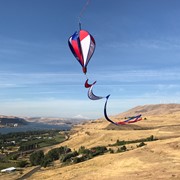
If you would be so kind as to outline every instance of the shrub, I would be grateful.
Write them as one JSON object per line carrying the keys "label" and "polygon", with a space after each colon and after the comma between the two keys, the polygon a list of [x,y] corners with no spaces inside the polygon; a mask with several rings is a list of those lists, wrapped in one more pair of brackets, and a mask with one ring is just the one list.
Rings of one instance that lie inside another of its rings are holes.
{"label": "shrub", "polygon": [[32,165],[40,165],[44,159],[44,153],[41,149],[40,151],[35,152],[30,155],[30,161]]}
{"label": "shrub", "polygon": [[117,140],[115,144],[115,145],[119,146],[127,144],[126,143],[124,140],[120,141],[121,140]]}
{"label": "shrub", "polygon": [[80,157],[74,157],[73,159],[73,163],[79,163],[85,161],[89,159],[87,156],[84,155]]}
{"label": "shrub", "polygon": [[10,160],[17,160],[19,156],[19,154],[13,154],[10,156]]}
{"label": "shrub", "polygon": [[66,154],[72,151],[71,150],[71,149],[66,146],[62,146],[59,148],[58,149],[59,154]]}
{"label": "shrub", "polygon": [[122,152],[127,151],[127,147],[125,145],[120,148],[120,149]]}
{"label": "shrub", "polygon": [[109,147],[109,152],[112,153],[114,153],[114,150],[110,148]]}
{"label": "shrub", "polygon": [[89,153],[93,155],[91,156],[95,156],[105,154],[103,153],[107,152],[107,148],[104,146],[98,146],[90,149],[91,153]]}
{"label": "shrub", "polygon": [[18,162],[17,165],[17,166],[22,168],[26,166],[28,163],[27,161],[23,160],[22,160]]}
{"label": "shrub", "polygon": [[58,160],[59,158],[59,152],[58,148],[56,148],[51,150],[45,155],[46,159],[47,159],[51,161]]}
{"label": "shrub", "polygon": [[88,149],[87,149],[83,146],[81,146],[78,151],[78,154],[90,154],[92,152]]}
{"label": "shrub", "polygon": [[49,159],[45,157],[41,163],[41,166],[45,168],[50,165],[52,161]]}
{"label": "shrub", "polygon": [[127,151],[127,148],[124,144],[124,146],[118,148],[117,153],[123,152]]}
{"label": "shrub", "polygon": [[141,147],[147,145],[143,142],[142,142],[138,145],[137,146],[137,147]]}
{"label": "shrub", "polygon": [[60,161],[63,162],[70,161],[71,158],[77,156],[78,155],[77,151],[73,151],[75,152],[71,152],[60,156]]}
{"label": "shrub", "polygon": [[150,137],[146,138],[147,141],[154,141],[154,136],[152,134]]}

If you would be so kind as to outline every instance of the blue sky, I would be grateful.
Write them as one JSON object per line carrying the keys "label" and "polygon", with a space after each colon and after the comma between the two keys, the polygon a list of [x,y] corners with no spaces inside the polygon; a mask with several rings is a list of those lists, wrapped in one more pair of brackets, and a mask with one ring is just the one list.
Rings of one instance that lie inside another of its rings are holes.
{"label": "blue sky", "polygon": [[[78,29],[78,17],[87,0],[0,0],[0,114],[9,115],[26,116],[77,117],[79,116],[91,118],[96,118],[103,117],[103,112],[104,100],[92,101],[87,98],[87,90],[83,86],[86,79],[82,72],[79,64],[70,52],[67,41],[70,36]],[[83,29],[87,30],[94,36],[96,43],[96,50],[88,66],[88,76],[91,82],[97,79],[97,83],[94,89],[94,93],[101,96],[111,95],[108,106],[108,111],[109,115],[114,115],[139,105],[163,103],[180,103],[180,30],[180,1],[178,0],[134,0],[90,0],[89,4],[82,15],[81,21]]]}

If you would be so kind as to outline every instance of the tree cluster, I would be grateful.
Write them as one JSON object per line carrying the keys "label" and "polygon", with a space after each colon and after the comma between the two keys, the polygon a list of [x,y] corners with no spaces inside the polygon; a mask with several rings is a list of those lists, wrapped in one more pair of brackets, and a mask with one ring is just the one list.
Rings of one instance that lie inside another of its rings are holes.
{"label": "tree cluster", "polygon": [[64,162],[68,163],[66,162],[77,163],[82,162],[90,159],[96,156],[104,154],[106,151],[107,153],[107,148],[104,146],[99,146],[88,149],[87,149],[83,146],[81,146],[78,151],[78,152],[75,151],[62,156],[61,157],[60,161],[64,163]]}
{"label": "tree cluster", "polygon": [[137,143],[145,142],[154,141],[158,139],[156,138],[152,135],[150,136],[149,137],[140,139],[134,140],[125,141],[125,140],[120,141],[119,138],[116,142],[116,143],[108,145],[111,146],[120,146],[128,144]]}
{"label": "tree cluster", "polygon": [[61,155],[66,154],[72,151],[71,150],[71,149],[65,146],[66,147],[61,146],[60,148],[56,148],[52,149],[46,154],[44,154],[44,152],[42,150],[38,151],[35,152],[30,155],[30,161],[32,165],[40,165],[44,167],[46,167],[54,161],[59,159]]}
{"label": "tree cluster", "polygon": [[46,154],[41,150],[35,152],[30,155],[30,161],[31,165],[41,165],[42,167],[46,167],[48,166],[54,161],[59,159],[61,163],[65,164],[74,163],[78,163],[92,158],[98,155],[101,155],[107,152],[107,148],[104,146],[100,146],[89,149],[84,148],[86,147],[81,146],[78,151],[71,151],[71,149],[65,146],[66,147],[61,146],[60,148],[56,148],[52,149]]}

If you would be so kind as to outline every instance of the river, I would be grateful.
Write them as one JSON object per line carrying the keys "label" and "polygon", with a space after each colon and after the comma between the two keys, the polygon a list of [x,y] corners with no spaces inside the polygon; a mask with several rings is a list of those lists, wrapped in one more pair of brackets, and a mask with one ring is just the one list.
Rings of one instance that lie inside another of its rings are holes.
{"label": "river", "polygon": [[1,134],[5,134],[13,132],[22,132],[29,131],[44,130],[70,130],[72,126],[68,124],[57,125],[53,125],[41,123],[29,122],[31,123],[29,123],[26,125],[19,126],[17,127],[8,127],[0,128],[0,132]]}

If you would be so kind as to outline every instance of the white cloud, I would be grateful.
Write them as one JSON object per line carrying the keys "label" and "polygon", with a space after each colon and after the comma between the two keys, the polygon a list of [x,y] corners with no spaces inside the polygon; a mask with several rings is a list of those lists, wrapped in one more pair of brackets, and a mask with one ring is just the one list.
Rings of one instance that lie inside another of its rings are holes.
{"label": "white cloud", "polygon": [[0,87],[6,87],[25,86],[39,84],[52,84],[63,83],[71,85],[71,83],[74,83],[81,82],[82,76],[79,72],[79,74],[75,74],[57,73],[10,73],[0,72],[0,78],[1,84],[0,82]]}
{"label": "white cloud", "polygon": [[154,39],[140,39],[132,40],[129,42],[124,42],[116,41],[109,43],[108,41],[108,44],[104,44],[103,48],[104,47],[119,49],[125,48],[128,49],[138,49],[136,48],[144,49],[148,49],[165,50],[169,50],[180,49],[180,38],[176,38],[178,37],[174,38]]}
{"label": "white cloud", "polygon": [[96,75],[99,80],[102,80],[108,82],[115,82],[113,81],[122,82],[143,82],[156,81],[154,82],[161,81],[173,81],[171,80],[179,81],[180,79],[180,74],[179,69],[174,68],[170,69],[157,69],[151,70],[153,69],[148,70],[140,69],[134,70],[134,68],[131,69],[133,70],[126,70],[116,71],[116,67],[113,71],[109,71],[106,69],[104,69],[105,72],[100,71],[98,75],[97,73]]}
{"label": "white cloud", "polygon": [[72,118],[83,119],[89,119],[89,118],[84,116],[80,114],[77,115]]}

